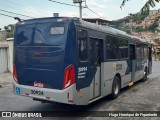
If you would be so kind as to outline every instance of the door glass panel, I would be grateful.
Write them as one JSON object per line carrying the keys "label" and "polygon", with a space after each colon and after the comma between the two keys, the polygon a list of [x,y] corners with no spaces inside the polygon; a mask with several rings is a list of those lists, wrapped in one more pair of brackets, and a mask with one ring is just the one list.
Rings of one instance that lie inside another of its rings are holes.
{"label": "door glass panel", "polygon": [[90,60],[92,65],[97,65],[95,66],[100,65],[100,46],[99,41],[96,40],[92,38],[90,38]]}
{"label": "door glass panel", "polygon": [[80,29],[79,28],[77,35],[78,43],[79,57],[79,61],[87,61],[88,59],[88,44],[87,37],[88,39],[87,31]]}

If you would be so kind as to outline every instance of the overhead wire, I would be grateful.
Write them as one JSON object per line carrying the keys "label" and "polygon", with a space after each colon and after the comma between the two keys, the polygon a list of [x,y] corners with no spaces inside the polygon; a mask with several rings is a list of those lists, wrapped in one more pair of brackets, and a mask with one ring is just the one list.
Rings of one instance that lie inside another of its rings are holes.
{"label": "overhead wire", "polygon": [[60,2],[53,0],[48,0],[48,1],[60,4],[70,6],[74,7],[72,6],[76,7],[80,7],[79,6],[67,3]]}
{"label": "overhead wire", "polygon": [[0,14],[0,15],[12,18],[15,18],[12,16],[1,13]]}
{"label": "overhead wire", "polygon": [[[13,18],[13,16],[1,13],[0,14],[0,15],[12,18],[16,19],[15,18],[14,16]],[[25,19],[20,19],[23,20]]]}
{"label": "overhead wire", "polygon": [[86,8],[96,15],[103,19],[105,19],[103,17],[98,14],[88,7]]}
{"label": "overhead wire", "polygon": [[[65,5],[66,5],[74,7],[79,7],[79,6],[67,3],[60,2],[53,0],[48,0],[48,1],[60,4]],[[94,11],[87,6],[82,6],[82,8],[86,8],[96,15],[103,19],[104,19],[104,18]]]}
{"label": "overhead wire", "polygon": [[[25,15],[21,14],[9,11],[0,9],[0,11],[5,12],[12,14],[18,15],[21,16],[31,18],[35,18],[27,15]],[[79,7],[79,6],[67,3],[60,2],[53,0],[49,0],[47,1],[53,2],[59,4],[70,6],[75,7]],[[82,6],[82,8],[86,8],[99,17],[103,19],[104,19],[104,18],[90,8],[86,5],[87,6]],[[14,4],[17,4],[15,3],[11,2]],[[10,2],[8,0],[6,1]],[[8,14],[8,16],[9,16],[9,15]]]}
{"label": "overhead wire", "polygon": [[0,9],[0,11],[9,13],[21,16],[31,18],[35,18],[30,16],[29,16],[17,13],[13,12]]}
{"label": "overhead wire", "polygon": [[[4,0],[4,1],[14,5],[15,6],[23,6],[24,9],[25,8],[26,9],[35,11],[41,14],[43,14],[41,13],[47,14],[47,12],[45,12],[37,8],[32,7],[28,6],[24,6],[25,5],[29,4],[24,1],[21,1],[21,3],[17,3],[9,0]],[[27,11],[22,10],[25,12]],[[29,12],[33,13],[31,11]],[[38,13],[37,15],[39,15]],[[34,12],[34,14],[35,14],[35,13]]]}

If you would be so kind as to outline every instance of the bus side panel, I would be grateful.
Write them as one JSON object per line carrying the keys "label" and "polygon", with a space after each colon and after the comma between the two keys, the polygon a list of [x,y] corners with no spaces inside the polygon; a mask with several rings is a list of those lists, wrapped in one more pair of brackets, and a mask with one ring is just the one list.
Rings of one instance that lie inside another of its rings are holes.
{"label": "bus side panel", "polygon": [[69,65],[73,64],[76,68],[76,60],[77,56],[76,49],[77,48],[76,43],[76,30],[73,22],[69,23],[68,29],[67,40],[67,41],[65,49],[65,57],[64,62],[65,60],[64,65],[64,69]]}
{"label": "bus side panel", "polygon": [[65,54],[64,61],[63,72],[62,83],[63,85],[64,76],[64,72],[66,68],[70,65],[74,65],[75,73],[77,76],[77,64],[76,66],[77,57],[76,48],[77,50],[76,41],[76,31],[75,26],[73,22],[70,22],[68,26],[68,31],[67,36],[66,40],[67,39],[65,50]]}
{"label": "bus side panel", "polygon": [[103,73],[104,75],[104,83],[103,92],[103,96],[110,94],[112,91],[112,83],[115,76],[115,75],[119,74],[121,76],[120,80],[121,78],[121,87],[127,86],[128,84],[131,80],[131,76],[129,62],[126,61],[128,60],[123,60],[125,61],[119,61],[107,62],[103,63],[104,69]]}

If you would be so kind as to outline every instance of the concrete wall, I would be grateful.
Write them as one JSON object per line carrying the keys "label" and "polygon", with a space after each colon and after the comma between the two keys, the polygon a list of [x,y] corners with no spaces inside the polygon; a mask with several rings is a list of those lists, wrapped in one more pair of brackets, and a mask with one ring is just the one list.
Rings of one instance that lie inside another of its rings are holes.
{"label": "concrete wall", "polygon": [[13,73],[13,39],[11,40],[7,40],[4,42],[0,43],[1,45],[6,46],[8,47],[6,47],[7,49],[7,62],[8,66],[7,64],[8,68],[8,71],[12,73]]}
{"label": "concrete wall", "polygon": [[8,52],[7,50],[8,54],[8,69],[12,74],[13,72],[13,41],[8,41],[6,42],[8,46]]}
{"label": "concrete wall", "polygon": [[0,73],[3,73],[8,72],[8,54],[7,49],[8,51],[8,46],[6,45],[1,45],[0,43]]}

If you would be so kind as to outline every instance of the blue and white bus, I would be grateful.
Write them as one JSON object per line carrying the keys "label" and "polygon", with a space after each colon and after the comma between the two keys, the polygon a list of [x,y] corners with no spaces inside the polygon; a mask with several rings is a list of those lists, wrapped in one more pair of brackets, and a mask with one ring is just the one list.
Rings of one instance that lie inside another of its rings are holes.
{"label": "blue and white bus", "polygon": [[13,74],[14,80],[13,79],[14,92],[15,94],[33,98],[35,100],[50,102],[54,102],[77,105],[86,105],[106,96],[109,95],[114,99],[118,97],[121,88],[128,86],[132,86],[135,81],[142,80],[146,80],[148,75],[152,72],[152,45],[144,40],[138,38],[116,29],[111,28],[106,26],[102,26],[80,20],[78,18],[58,17],[54,17],[50,18],[41,18],[22,21],[17,23],[15,27],[14,48],[14,70]]}

